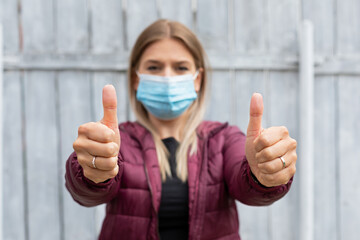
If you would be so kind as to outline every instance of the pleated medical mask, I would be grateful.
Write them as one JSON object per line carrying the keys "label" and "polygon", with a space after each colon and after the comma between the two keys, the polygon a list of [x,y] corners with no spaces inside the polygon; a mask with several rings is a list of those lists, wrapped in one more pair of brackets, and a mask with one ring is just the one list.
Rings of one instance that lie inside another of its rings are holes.
{"label": "pleated medical mask", "polygon": [[197,97],[197,94],[194,87],[194,81],[198,74],[198,70],[194,75],[190,74],[173,76],[162,76],[136,73],[140,80],[136,96],[137,100],[141,102],[148,111],[156,117],[160,119],[167,120],[175,118],[181,115]]}

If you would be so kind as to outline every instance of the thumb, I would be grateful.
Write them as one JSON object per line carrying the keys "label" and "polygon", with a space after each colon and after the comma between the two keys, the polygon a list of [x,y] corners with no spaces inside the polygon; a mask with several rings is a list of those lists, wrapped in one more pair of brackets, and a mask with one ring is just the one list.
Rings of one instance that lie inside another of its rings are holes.
{"label": "thumb", "polygon": [[116,132],[118,132],[114,130],[118,130],[117,111],[117,102],[116,91],[113,85],[107,85],[103,88],[102,97],[103,105],[104,115],[101,121],[100,122],[110,128]]}
{"label": "thumb", "polygon": [[262,124],[261,126],[263,111],[263,99],[261,94],[259,93],[254,93],[252,96],[250,104],[250,117],[247,132],[247,136],[250,137],[257,137],[261,131],[262,129]]}

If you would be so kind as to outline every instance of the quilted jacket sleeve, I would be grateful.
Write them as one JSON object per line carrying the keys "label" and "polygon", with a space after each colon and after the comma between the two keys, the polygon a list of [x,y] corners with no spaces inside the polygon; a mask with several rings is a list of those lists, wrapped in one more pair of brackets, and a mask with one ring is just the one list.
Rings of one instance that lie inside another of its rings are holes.
{"label": "quilted jacket sleeve", "polygon": [[224,168],[224,175],[231,196],[243,203],[248,205],[259,206],[269,205],[284,196],[289,191],[293,178],[287,184],[268,188],[257,183],[251,175],[250,167],[246,159],[245,152],[245,148],[246,136],[235,126],[229,126],[224,130],[225,132],[224,136],[225,140],[223,148]]}
{"label": "quilted jacket sleeve", "polygon": [[97,184],[87,178],[83,174],[83,170],[79,163],[78,163],[76,154],[77,153],[73,152],[68,159],[66,163],[65,184],[66,187],[75,201],[84,206],[90,207],[106,203],[112,200],[116,195],[120,186],[120,181],[123,170],[123,161],[119,153],[118,160],[119,172],[117,176],[105,182]]}

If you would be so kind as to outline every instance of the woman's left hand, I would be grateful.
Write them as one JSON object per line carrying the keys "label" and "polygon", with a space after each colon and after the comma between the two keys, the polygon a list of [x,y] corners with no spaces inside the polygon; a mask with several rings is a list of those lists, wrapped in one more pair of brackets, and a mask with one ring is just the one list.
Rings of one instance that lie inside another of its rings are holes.
{"label": "woman's left hand", "polygon": [[247,131],[246,146],[246,156],[252,172],[260,183],[266,187],[270,187],[285,184],[292,178],[296,171],[296,164],[297,156],[296,152],[297,142],[289,136],[289,133],[287,128],[283,126],[279,127],[271,127],[267,129],[262,129],[261,124],[263,109],[263,102],[261,94],[256,93],[251,97],[250,110],[250,118]]}

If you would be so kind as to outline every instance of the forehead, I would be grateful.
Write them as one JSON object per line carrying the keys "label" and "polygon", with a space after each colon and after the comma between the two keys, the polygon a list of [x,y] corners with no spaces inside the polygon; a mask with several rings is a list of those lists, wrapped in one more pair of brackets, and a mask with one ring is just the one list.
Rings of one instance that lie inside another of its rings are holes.
{"label": "forehead", "polygon": [[190,52],[184,44],[179,40],[171,38],[167,38],[165,39],[159,40],[149,45],[145,50],[142,55],[140,59],[140,64],[147,61],[151,60],[155,60],[164,62],[168,61],[172,61],[176,62],[181,61],[189,61],[190,63],[194,63],[194,60]]}

